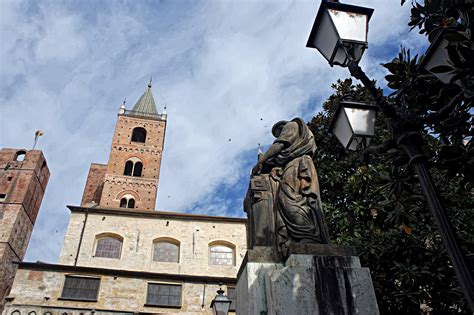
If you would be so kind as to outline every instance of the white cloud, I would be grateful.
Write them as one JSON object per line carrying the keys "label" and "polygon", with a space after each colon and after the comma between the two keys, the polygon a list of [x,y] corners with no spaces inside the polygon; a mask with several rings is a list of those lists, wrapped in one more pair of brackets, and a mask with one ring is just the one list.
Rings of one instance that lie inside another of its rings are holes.
{"label": "white cloud", "polygon": [[[52,174],[26,259],[56,261],[68,220],[67,204],[77,205],[80,201],[90,162],[106,163],[117,110],[125,96],[130,108],[145,89],[148,78],[153,75],[155,97],[161,111],[166,102],[169,116],[157,207],[161,210],[182,211],[190,210],[213,214],[241,213],[241,209],[231,209],[244,197],[239,195],[220,196],[216,192],[223,187],[231,190],[250,171],[242,166],[250,164],[241,155],[257,148],[257,143],[271,143],[270,127],[274,122],[300,115],[311,117],[314,113],[300,112],[311,97],[323,100],[331,93],[330,84],[338,78],[348,77],[346,69],[330,68],[316,51],[304,47],[319,4],[312,2],[207,2],[186,6],[181,3],[157,4],[146,8],[146,2],[133,2],[107,7],[108,2],[98,2],[92,7],[67,7],[65,3],[43,2],[33,8],[21,3],[2,1],[1,6],[1,91],[0,146],[5,147],[30,147],[35,129],[43,129],[45,133],[38,146],[45,152]],[[397,1],[359,1],[376,8],[370,30],[371,47],[363,62],[370,74],[379,79],[384,75],[378,64],[384,56],[371,53],[372,46],[377,49],[406,36],[406,23],[409,7],[400,8]],[[414,35],[410,35],[411,44],[419,43]]]}

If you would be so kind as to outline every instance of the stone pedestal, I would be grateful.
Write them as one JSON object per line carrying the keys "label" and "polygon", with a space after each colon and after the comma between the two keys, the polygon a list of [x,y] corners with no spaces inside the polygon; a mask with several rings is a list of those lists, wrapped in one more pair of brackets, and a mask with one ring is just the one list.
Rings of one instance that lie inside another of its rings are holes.
{"label": "stone pedestal", "polygon": [[327,245],[321,245],[305,244],[307,254],[291,253],[301,251],[301,247],[290,249],[290,255],[283,263],[278,261],[278,257],[271,254],[272,248],[259,248],[250,250],[239,272],[237,290],[237,313],[244,315],[288,314],[297,315],[313,314],[318,315],[338,315],[361,314],[375,315],[379,314],[378,308],[369,270],[360,266],[359,258],[353,254],[352,248]]}

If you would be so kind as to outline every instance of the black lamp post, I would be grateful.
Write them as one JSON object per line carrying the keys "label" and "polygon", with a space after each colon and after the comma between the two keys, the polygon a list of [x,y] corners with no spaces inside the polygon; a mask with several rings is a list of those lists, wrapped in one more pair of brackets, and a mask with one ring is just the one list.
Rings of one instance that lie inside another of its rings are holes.
{"label": "black lamp post", "polygon": [[212,301],[211,303],[211,307],[213,310],[213,314],[216,315],[227,315],[232,301],[228,300],[227,296],[224,293],[224,289],[223,291],[220,287],[215,297]]}
{"label": "black lamp post", "polygon": [[[380,153],[385,152],[391,147],[397,145],[408,155],[410,164],[415,169],[423,191],[451,260],[459,282],[464,292],[469,307],[474,311],[474,284],[472,272],[467,263],[465,257],[462,253],[452,226],[446,214],[428,168],[427,159],[422,150],[422,124],[419,117],[409,108],[405,106],[388,105],[387,100],[363,71],[358,64],[367,45],[362,39],[367,37],[368,23],[373,10],[365,8],[342,4],[338,2],[329,2],[323,0],[320,7],[306,47],[318,49],[331,65],[335,64],[348,67],[351,75],[360,80],[372,96],[378,107],[388,119],[388,128],[391,132],[391,139],[384,144],[364,149],[364,153]],[[347,109],[343,102],[339,104],[344,110],[338,109],[330,128],[346,149],[356,149],[358,144],[352,144],[357,137],[354,131],[361,122],[373,124],[369,128],[365,125],[360,129],[373,131],[375,120],[366,115],[367,119],[350,119],[348,114],[345,118],[340,114]],[[445,37],[441,37],[430,46],[431,55],[425,62],[428,70],[437,65],[444,63],[447,54],[444,49],[447,44]],[[358,40],[346,40],[344,29],[351,29],[351,34],[358,34]],[[341,14],[347,18],[339,17],[344,23],[337,22],[333,15]],[[450,78],[441,77],[442,82],[449,82]],[[370,137],[371,133],[365,132],[364,138]],[[341,57],[341,51],[346,55]],[[361,23],[363,19],[366,23]],[[325,34],[329,34],[327,39]]]}

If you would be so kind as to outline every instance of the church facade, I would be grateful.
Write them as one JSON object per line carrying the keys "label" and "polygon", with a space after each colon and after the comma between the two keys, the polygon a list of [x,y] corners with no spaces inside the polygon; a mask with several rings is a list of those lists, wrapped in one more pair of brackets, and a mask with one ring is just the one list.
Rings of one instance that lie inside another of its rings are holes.
{"label": "church facade", "polygon": [[150,84],[132,110],[127,110],[124,105],[120,108],[107,164],[91,164],[84,192],[80,206],[69,206],[70,219],[58,263],[54,264],[24,262],[19,264],[10,294],[6,297],[5,315],[74,314],[212,314],[210,304],[220,286],[232,301],[231,310],[235,311],[235,290],[237,273],[246,252],[246,219],[179,213],[154,211],[157,193],[167,120],[167,114],[157,112]]}

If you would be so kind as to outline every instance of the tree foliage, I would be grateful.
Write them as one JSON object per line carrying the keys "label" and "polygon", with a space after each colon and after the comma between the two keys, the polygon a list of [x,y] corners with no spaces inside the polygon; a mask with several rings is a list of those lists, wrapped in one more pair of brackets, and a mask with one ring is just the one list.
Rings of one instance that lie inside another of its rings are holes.
{"label": "tree foliage", "polygon": [[[470,314],[450,261],[415,174],[409,164],[406,155],[396,146],[381,156],[372,156],[369,163],[361,163],[358,154],[345,151],[336,138],[327,134],[327,130],[331,117],[340,98],[345,95],[350,95],[356,100],[367,101],[372,99],[361,85],[353,84],[351,79],[339,80],[333,87],[335,92],[323,105],[323,110],[308,124],[315,135],[319,150],[315,160],[319,175],[322,199],[332,240],[336,244],[354,245],[360,256],[362,264],[370,268],[381,314]],[[419,67],[424,56],[412,56],[409,49],[402,49],[399,55],[390,62],[383,65],[390,72],[387,76],[388,87],[395,91],[388,97],[390,103],[400,109],[410,108],[420,120],[427,154],[432,174],[463,250],[468,256],[470,267],[474,262],[474,166],[472,105],[473,99],[473,72],[474,54],[468,20],[473,17],[472,7],[467,10],[463,1],[426,1],[422,5],[414,1],[409,24],[412,28],[418,27],[421,33],[429,36],[445,27],[455,27],[457,36],[452,38],[448,52],[453,62],[445,68],[437,71],[452,71],[456,75],[450,84],[444,84]],[[380,144],[390,137],[383,114],[378,114],[377,133],[372,143]]]}

